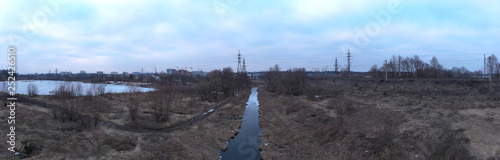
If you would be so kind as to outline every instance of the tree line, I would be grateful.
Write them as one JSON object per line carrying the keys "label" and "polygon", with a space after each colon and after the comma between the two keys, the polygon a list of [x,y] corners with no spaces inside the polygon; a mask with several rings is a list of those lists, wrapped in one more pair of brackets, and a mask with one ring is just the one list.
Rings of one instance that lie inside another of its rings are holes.
{"label": "tree line", "polygon": [[[454,67],[450,69],[447,69],[443,67],[435,56],[431,59],[429,63],[424,62],[418,55],[411,57],[406,57],[404,58],[398,55],[398,56],[393,55],[389,60],[381,66],[373,65],[368,72],[374,77],[385,77],[387,72],[387,78],[461,78],[480,77],[483,75],[483,71],[479,70],[475,71],[471,71],[464,67]],[[486,60],[486,66],[485,70],[488,75],[499,78],[500,74],[500,64],[496,56],[493,54],[488,56]]]}
{"label": "tree line", "polygon": [[242,72],[234,73],[231,67],[227,67],[220,70],[214,70],[210,72],[204,77],[199,81],[198,88],[198,93],[201,99],[201,100],[216,101],[235,95],[238,96],[247,88],[251,86],[251,82],[249,78],[246,73]]}
{"label": "tree line", "polygon": [[269,71],[264,74],[264,78],[267,83],[266,90],[270,92],[275,92],[279,94],[294,95],[296,96],[301,95],[306,91],[307,85],[307,74],[305,68],[297,68],[289,69],[285,72],[281,72],[278,63],[274,66],[269,68]]}

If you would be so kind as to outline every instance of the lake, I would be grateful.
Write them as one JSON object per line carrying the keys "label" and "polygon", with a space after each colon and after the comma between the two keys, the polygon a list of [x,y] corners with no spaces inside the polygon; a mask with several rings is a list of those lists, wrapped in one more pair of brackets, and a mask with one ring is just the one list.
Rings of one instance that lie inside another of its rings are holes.
{"label": "lake", "polygon": [[[29,84],[33,84],[37,86],[39,91],[38,94],[41,95],[50,95],[50,92],[60,85],[65,84],[63,83],[68,82],[74,85],[80,84],[82,86],[83,90],[83,94],[86,94],[87,89],[91,88],[92,83],[85,83],[77,81],[63,81],[41,80],[19,80],[21,81],[16,81],[15,85],[16,89],[16,93],[21,94],[27,94],[27,87]],[[122,93],[127,92],[129,86],[127,85],[101,84],[106,86],[105,87],[106,93],[110,92],[113,93]],[[138,91],[147,92],[155,90],[154,88],[136,87]],[[0,82],[0,90],[5,91],[7,90],[7,85],[3,86],[7,82]]]}

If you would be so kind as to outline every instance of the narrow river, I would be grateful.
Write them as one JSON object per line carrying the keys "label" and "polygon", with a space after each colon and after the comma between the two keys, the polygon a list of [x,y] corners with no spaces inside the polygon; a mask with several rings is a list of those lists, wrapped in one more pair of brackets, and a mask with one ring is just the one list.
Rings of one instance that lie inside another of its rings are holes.
{"label": "narrow river", "polygon": [[259,103],[257,97],[258,93],[257,90],[257,86],[251,89],[251,94],[247,103],[246,110],[244,111],[241,128],[239,129],[239,133],[232,139],[228,143],[228,149],[224,151],[220,151],[223,160],[244,160],[242,159],[251,160],[260,160],[261,158],[259,154],[261,152],[258,148],[260,144],[260,139],[259,134],[261,133],[261,129],[259,123],[259,113],[258,111],[259,107]]}

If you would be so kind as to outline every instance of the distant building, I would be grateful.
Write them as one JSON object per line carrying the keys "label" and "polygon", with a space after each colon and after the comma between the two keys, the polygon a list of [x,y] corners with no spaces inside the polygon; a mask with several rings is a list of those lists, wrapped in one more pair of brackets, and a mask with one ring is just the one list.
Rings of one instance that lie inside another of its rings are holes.
{"label": "distant building", "polygon": [[129,75],[128,72],[124,72],[121,74],[128,76]]}
{"label": "distant building", "polygon": [[64,76],[68,75],[72,75],[72,72],[68,71],[62,71],[60,74]]}
{"label": "distant building", "polygon": [[260,72],[247,72],[247,76],[251,79],[258,79],[262,77],[262,73]]}
{"label": "distant building", "polygon": [[81,69],[80,74],[86,74],[86,72],[82,70]]}
{"label": "distant building", "polygon": [[168,71],[166,73],[170,75],[175,74],[176,74],[177,70],[173,69],[169,69],[165,70]]}
{"label": "distant building", "polygon": [[114,72],[110,72],[111,75],[118,75],[118,72],[112,71]]}
{"label": "distant building", "polygon": [[191,76],[192,74],[192,73],[186,70],[179,70],[178,69],[177,74],[185,76]]}
{"label": "distant building", "polygon": [[138,72],[132,72],[132,75],[140,75],[142,73]]}
{"label": "distant building", "polygon": [[193,71],[192,74],[194,76],[204,76],[207,74],[205,72],[201,71]]}
{"label": "distant building", "polygon": [[105,73],[102,71],[97,71],[96,74],[99,75],[103,75]]}

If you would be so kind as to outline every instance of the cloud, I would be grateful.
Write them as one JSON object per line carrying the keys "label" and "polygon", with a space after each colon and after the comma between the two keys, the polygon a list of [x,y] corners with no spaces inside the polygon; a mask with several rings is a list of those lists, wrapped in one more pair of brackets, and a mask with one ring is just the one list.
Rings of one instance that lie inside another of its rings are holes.
{"label": "cloud", "polygon": [[[221,1],[232,9],[224,14],[225,18],[221,20],[211,1],[185,1],[181,0],[169,1],[106,1],[92,0],[90,1],[72,1],[60,6],[59,14],[49,17],[47,25],[38,29],[25,46],[20,46],[19,63],[22,73],[46,72],[57,67],[61,70],[94,72],[98,70],[137,71],[144,67],[146,71],[152,68],[190,67],[207,71],[229,66],[236,68],[236,56],[239,49],[246,58],[249,71],[262,71],[275,64],[280,64],[284,70],[291,67],[319,68],[328,66],[332,69],[334,58],[338,57],[340,64],[345,65],[345,51],[340,50],[339,45],[352,44],[358,33],[356,29],[364,30],[368,23],[378,23],[372,13],[387,10],[388,4],[395,0],[373,1],[323,1],[319,0],[303,1],[243,1],[239,5]],[[353,49],[353,70],[366,71],[374,64],[380,64],[392,55],[410,56],[418,54],[425,60],[435,56],[449,68],[464,65],[471,70],[480,69],[481,63],[460,63],[464,59],[474,59],[481,56],[483,51],[487,54],[500,52],[497,44],[500,25],[498,12],[500,2],[486,1],[465,1],[458,3],[454,1],[401,1],[401,12],[391,15],[390,23],[380,29],[380,33],[369,37],[370,43],[357,52]],[[0,1],[0,44],[7,47],[10,43],[9,39],[22,37],[24,22],[23,17],[31,18],[36,12],[43,11],[38,4],[30,1]],[[0,65],[6,65],[6,61],[0,61]]]}
{"label": "cloud", "polygon": [[338,1],[318,0],[314,0],[304,1],[298,0],[293,2],[293,8],[295,11],[294,15],[298,20],[305,21],[309,21],[324,20],[330,18],[337,18],[343,16],[348,16],[349,14],[353,14],[357,12],[365,12],[370,9],[379,7],[384,2],[378,1],[375,2],[373,1],[353,0],[349,1]]}

